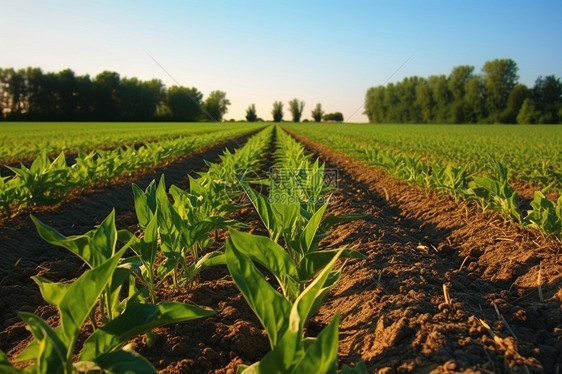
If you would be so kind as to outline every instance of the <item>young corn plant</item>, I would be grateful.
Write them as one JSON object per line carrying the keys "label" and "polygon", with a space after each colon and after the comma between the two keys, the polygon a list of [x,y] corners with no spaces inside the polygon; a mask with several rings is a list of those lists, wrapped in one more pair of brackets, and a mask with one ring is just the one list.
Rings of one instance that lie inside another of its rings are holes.
{"label": "young corn plant", "polygon": [[560,239],[562,239],[562,196],[559,197],[556,203],[553,201],[545,197],[544,191],[535,191],[533,200],[531,203],[532,210],[528,210],[528,213],[523,222],[525,226],[532,227],[539,229],[548,235],[552,235],[556,236]]}
{"label": "young corn plant", "polygon": [[519,196],[509,184],[508,171],[506,167],[494,158],[493,162],[496,169],[496,176],[490,176],[487,175],[480,177],[474,175],[468,185],[467,195],[471,198],[476,199],[481,203],[484,209],[493,210],[500,212],[505,216],[518,222],[522,222],[522,218],[519,206]]}
{"label": "young corn plant", "polygon": [[18,192],[17,196],[19,205],[24,207],[30,204],[41,204],[46,205],[59,203],[64,200],[66,192],[68,188],[67,178],[69,169],[66,164],[65,156],[63,152],[51,162],[48,157],[45,150],[32,163],[29,168],[22,164],[18,167],[7,167],[15,173],[14,179],[17,179]]}
{"label": "young corn plant", "polygon": [[[337,368],[338,327],[339,317],[337,313],[328,326],[323,329],[317,337],[304,337],[304,328],[307,321],[316,311],[322,300],[339,277],[340,271],[332,271],[333,266],[341,254],[341,249],[326,263],[315,278],[300,292],[295,300],[290,301],[267,282],[266,278],[255,265],[253,258],[259,258],[258,263],[266,266],[280,282],[281,287],[292,278],[297,270],[283,249],[267,238],[238,233],[230,230],[231,237],[226,244],[225,254],[227,266],[235,282],[250,306],[262,324],[267,333],[271,349],[260,361],[248,366],[239,367],[239,373],[335,373]],[[366,373],[365,365],[361,361],[355,368],[345,367],[339,372],[348,373]],[[269,247],[261,247],[266,241],[269,241]]]}
{"label": "young corn plant", "polygon": [[85,341],[76,362],[73,358],[78,337],[86,320],[92,313],[99,299],[111,280],[126,249],[123,248],[112,256],[86,272],[71,284],[55,283],[40,277],[32,277],[38,285],[45,300],[58,308],[61,322],[59,328],[51,328],[42,318],[30,313],[20,311],[19,316],[26,322],[34,338],[28,347],[18,356],[17,361],[31,361],[32,365],[24,369],[14,369],[4,354],[0,352],[0,368],[7,373],[68,374],[90,372],[129,373],[156,373],[155,368],[144,358],[125,346],[128,340],[142,333],[148,332],[152,329],[166,324],[185,321],[212,315],[213,311],[192,305],[175,302],[163,302],[159,304],[130,304],[122,314],[93,332]]}
{"label": "young corn plant", "polygon": [[[115,211],[113,210],[98,227],[82,235],[65,236],[53,228],[43,223],[35,217],[31,216],[39,234],[43,239],[51,244],[65,248],[79,257],[87,264],[90,269],[94,269],[115,256],[118,233],[115,224]],[[135,300],[138,296],[132,272],[135,267],[135,258],[129,258],[121,261],[111,275],[100,295],[99,306],[100,315],[103,323],[107,323],[123,313],[128,303]],[[96,328],[96,321],[92,313],[91,319],[92,325]],[[128,248],[133,241],[129,241],[123,248]],[[128,295],[123,299],[119,298],[123,293]],[[123,288],[128,281],[129,287]]]}
{"label": "young corn plant", "polygon": [[429,187],[435,188],[439,192],[451,194],[458,200],[458,198],[464,196],[466,187],[466,166],[457,167],[450,164],[443,166],[436,162],[431,165],[431,174]]}

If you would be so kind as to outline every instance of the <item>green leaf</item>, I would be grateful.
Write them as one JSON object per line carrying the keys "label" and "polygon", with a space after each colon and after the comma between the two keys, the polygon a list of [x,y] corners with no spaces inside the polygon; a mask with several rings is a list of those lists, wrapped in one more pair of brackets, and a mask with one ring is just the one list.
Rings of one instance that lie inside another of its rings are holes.
{"label": "green leaf", "polygon": [[43,239],[51,244],[59,246],[67,249],[78,256],[92,268],[96,267],[105,261],[113,255],[117,238],[117,232],[115,226],[115,211],[113,210],[101,224],[99,228],[92,230],[85,234],[66,237],[53,228],[43,223],[31,214],[31,218],[35,225],[39,234]]}
{"label": "green leaf", "polygon": [[119,316],[94,332],[86,341],[82,352],[80,356],[80,360],[87,361],[92,361],[99,355],[110,352],[134,337],[142,333],[149,331],[154,328],[167,324],[180,322],[209,316],[215,314],[213,310],[183,303],[169,301],[156,304],[130,304],[124,312]]}
{"label": "green leaf", "polygon": [[0,370],[2,373],[9,374],[22,374],[24,370],[20,369],[17,369],[12,366],[4,352],[0,350]]}
{"label": "green leaf", "polygon": [[39,317],[27,312],[19,312],[18,314],[23,321],[26,322],[34,338],[38,343],[37,355],[35,361],[38,373],[46,373],[61,374],[65,373],[66,365],[68,357],[68,348],[59,337],[56,331],[51,328],[46,322]]}
{"label": "green leaf", "polygon": [[56,283],[41,277],[37,276],[30,277],[37,283],[40,289],[42,295],[45,301],[54,306],[58,306],[64,297],[71,285],[70,283],[66,284],[60,283]]}
{"label": "green leaf", "polygon": [[122,350],[105,354],[104,354],[95,358],[93,362],[107,373],[116,374],[154,374],[158,372],[156,370],[149,361],[135,352],[129,352]]}
{"label": "green leaf", "polygon": [[279,337],[287,328],[289,322],[287,318],[291,307],[289,302],[281,295],[268,283],[263,275],[255,266],[249,257],[245,255],[234,246],[229,239],[226,244],[226,249],[225,251],[227,266],[236,284],[252,309],[266,330],[270,343],[271,347],[275,346]]}
{"label": "green leaf", "polygon": [[337,368],[338,336],[339,313],[336,313],[330,324],[321,331],[318,337],[306,351],[305,355],[300,360],[292,371],[291,374],[302,374],[315,373],[319,374],[328,373],[335,373]]}
{"label": "green leaf", "polygon": [[350,213],[352,214],[341,215],[337,216],[331,215],[325,217],[322,221],[322,227],[326,230],[334,226],[356,220],[365,218],[366,216],[365,214],[357,213]]}
{"label": "green leaf", "polygon": [[329,202],[327,202],[316,211],[308,222],[303,231],[301,235],[301,248],[303,249],[303,253],[307,253],[310,248],[320,224],[322,218],[325,212]]}
{"label": "green leaf", "polygon": [[156,210],[156,182],[153,180],[146,189],[144,192],[138,185],[134,184],[132,185],[134,197],[134,204],[137,217],[139,221],[139,225],[143,228],[147,226],[152,216]]}
{"label": "green leaf", "polygon": [[69,288],[58,306],[61,317],[61,330],[63,331],[66,343],[69,347],[71,355],[74,343],[81,328],[100,295],[110,280],[117,265],[126,248],[124,248],[108,260],[99,266],[86,272],[73,283]]}
{"label": "green leaf", "polygon": [[306,288],[297,299],[292,308],[298,310],[298,314],[300,318],[300,330],[302,331],[304,324],[309,316],[317,298],[322,294],[327,281],[331,275],[333,266],[340,256],[344,249],[340,249],[332,258],[317,276]]}
{"label": "green leaf", "polygon": [[[97,229],[94,232],[92,238],[92,250],[96,251],[102,254],[104,261],[110,258],[115,252],[115,247],[117,240],[117,231],[115,223],[115,209],[113,209],[111,213],[107,216]],[[94,263],[93,266],[95,267],[100,264]]]}
{"label": "green leaf", "polygon": [[293,261],[284,249],[272,240],[266,237],[244,233],[234,230],[229,230],[230,242],[234,246],[241,252],[263,266],[275,276],[283,289],[283,293],[286,295],[292,291],[291,289],[294,285],[289,284],[291,278],[298,279],[298,275],[297,270]]}
{"label": "green leaf", "polygon": [[364,259],[368,257],[358,251],[349,249],[338,249],[334,250],[329,250],[310,252],[304,256],[299,265],[298,273],[301,280],[310,280],[319,270],[323,268],[331,261],[333,257],[339,254],[343,258],[351,258]]}

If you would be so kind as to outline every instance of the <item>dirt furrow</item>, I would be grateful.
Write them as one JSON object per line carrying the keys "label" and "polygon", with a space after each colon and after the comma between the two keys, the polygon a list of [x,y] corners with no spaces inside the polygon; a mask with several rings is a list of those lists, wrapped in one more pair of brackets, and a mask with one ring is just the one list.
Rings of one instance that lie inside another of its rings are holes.
{"label": "dirt furrow", "polygon": [[[339,227],[323,245],[328,247],[349,246],[362,250],[370,258],[346,267],[328,302],[315,319],[318,330],[329,322],[336,310],[341,311],[340,336],[340,356],[342,361],[351,363],[363,358],[373,372],[442,372],[468,370],[484,372],[556,372],[562,365],[562,313],[560,308],[562,276],[559,242],[545,240],[537,234],[505,221],[498,214],[481,211],[478,207],[427,191],[392,178],[300,136],[292,134],[338,173],[338,192],[333,198],[332,212],[362,211],[368,214],[368,218]],[[543,301],[539,299],[537,284],[540,272]],[[451,300],[445,301],[445,291]]]}

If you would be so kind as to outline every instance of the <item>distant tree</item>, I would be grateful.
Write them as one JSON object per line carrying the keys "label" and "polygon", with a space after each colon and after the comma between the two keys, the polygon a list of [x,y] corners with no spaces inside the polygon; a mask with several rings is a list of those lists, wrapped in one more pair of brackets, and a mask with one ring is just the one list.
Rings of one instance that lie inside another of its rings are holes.
{"label": "distant tree", "polygon": [[529,90],[526,85],[522,84],[517,84],[511,91],[507,101],[506,106],[500,117],[500,121],[503,123],[511,123],[509,124],[517,123],[517,117],[519,113],[523,103],[530,95]]}
{"label": "distant tree", "polygon": [[435,109],[436,105],[432,95],[432,91],[428,83],[427,79],[420,79],[420,80],[416,88],[416,98],[415,105],[419,108],[420,112],[420,123],[430,123],[434,121],[435,117]]}
{"label": "distant tree", "polygon": [[343,114],[340,112],[335,112],[333,113],[329,113],[324,115],[323,118],[324,121],[328,121],[343,122]]}
{"label": "distant tree", "polygon": [[516,118],[517,123],[522,124],[531,124],[538,123],[541,113],[535,109],[535,104],[531,98],[528,98],[523,101],[523,103]]}
{"label": "distant tree", "polygon": [[291,113],[293,122],[300,122],[300,118],[301,118],[305,103],[304,101],[300,101],[296,98],[292,99],[294,100],[289,101],[289,109]]}
{"label": "distant tree", "polygon": [[562,108],[562,83],[559,78],[556,78],[553,74],[545,77],[539,76],[536,81],[531,93],[536,108],[541,114],[539,120],[540,123],[558,123],[562,120],[559,116],[560,111]]}
{"label": "distant tree", "polygon": [[365,110],[364,114],[368,116],[370,123],[382,123],[386,121],[387,117],[387,108],[385,104],[386,90],[386,86],[378,86],[376,87],[372,87],[368,90],[366,95],[364,104]]}
{"label": "distant tree", "polygon": [[257,118],[257,114],[255,104],[252,103],[248,108],[246,111],[246,120],[249,122],[256,122],[258,117]]}
{"label": "distant tree", "polygon": [[465,106],[465,121],[468,123],[478,123],[483,121],[487,117],[487,113],[485,105],[485,89],[483,80],[481,76],[475,75],[467,80],[465,83],[465,94],[464,98]]}
{"label": "distant tree", "polygon": [[450,106],[452,94],[449,90],[448,86],[447,77],[444,75],[433,75],[428,78],[428,82],[431,92],[432,97],[435,103],[434,112],[434,116],[433,121],[437,123],[446,123],[450,122]]}
{"label": "distant tree", "polygon": [[194,122],[199,120],[201,118],[202,112],[201,108],[203,104],[202,103],[203,94],[194,87],[190,88],[179,86],[172,86],[167,89],[165,94],[164,105],[167,109],[167,113],[172,121],[177,121]]}
{"label": "distant tree", "polygon": [[517,65],[513,59],[496,59],[491,61],[487,61],[484,65],[482,69],[484,73],[484,83],[486,91],[486,104],[489,115],[488,122],[501,122],[501,114],[506,107],[508,98],[510,93],[517,83],[518,77],[517,73],[518,69]]}
{"label": "distant tree", "polygon": [[463,123],[467,122],[467,105],[465,99],[467,81],[473,77],[474,67],[467,65],[462,65],[454,68],[453,69],[448,78],[448,88],[451,95],[450,121],[453,123]]}
{"label": "distant tree", "polygon": [[275,122],[281,122],[283,118],[283,103],[280,101],[275,101],[273,104],[273,108],[271,113],[272,113],[274,123]]}
{"label": "distant tree", "polygon": [[[119,119],[125,121],[148,121],[153,120],[158,107],[162,103],[165,98],[164,87],[161,81],[156,79],[149,81],[141,81],[136,78],[124,78],[121,81],[117,91],[117,100]],[[178,118],[177,120],[187,120]]]}
{"label": "distant tree", "polygon": [[322,121],[322,117],[324,113],[321,103],[317,103],[315,108],[312,110],[311,115],[314,121],[316,122],[320,122]]}
{"label": "distant tree", "polygon": [[117,98],[117,91],[120,84],[120,76],[118,73],[109,71],[104,71],[95,77],[93,82],[94,86],[94,93],[95,97],[94,102],[94,110],[96,119],[105,120],[114,120],[118,117]]}
{"label": "distant tree", "polygon": [[232,103],[226,97],[226,93],[220,90],[216,90],[211,92],[207,98],[204,103],[205,115],[207,118],[207,120],[214,121],[222,121],[223,116],[228,112],[228,106]]}

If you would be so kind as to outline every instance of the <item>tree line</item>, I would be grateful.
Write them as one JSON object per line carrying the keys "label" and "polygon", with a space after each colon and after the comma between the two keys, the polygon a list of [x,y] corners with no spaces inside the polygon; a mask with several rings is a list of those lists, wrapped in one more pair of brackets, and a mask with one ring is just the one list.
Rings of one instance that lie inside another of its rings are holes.
{"label": "tree line", "polygon": [[[328,121],[343,122],[343,115],[341,112],[329,113],[325,113],[322,107],[321,103],[317,103],[315,107],[311,112],[311,116],[314,122]],[[288,102],[289,107],[289,111],[291,115],[292,122],[300,122],[304,110],[305,102],[294,98]],[[272,114],[273,122],[282,122],[284,115],[284,103],[280,101],[274,101],[271,113]],[[260,118],[257,115],[255,104],[252,104],[247,108],[245,117],[248,122],[264,121]],[[306,118],[303,122],[309,122]]]}
{"label": "tree line", "polygon": [[371,123],[519,123],[523,124],[546,123],[562,123],[562,84],[561,79],[553,75],[538,77],[532,89],[519,82],[517,63],[511,59],[495,59],[485,63],[480,74],[475,74],[473,66],[463,65],[455,67],[449,75],[435,75],[425,78],[414,76],[405,78],[400,82],[368,88],[365,99],[365,112]]}
{"label": "tree line", "polygon": [[0,119],[10,120],[63,121],[67,120],[84,121],[221,121],[230,104],[225,92],[218,90],[212,91],[204,101],[203,94],[195,87],[172,86],[167,89],[159,79],[144,81],[134,78],[121,78],[117,72],[104,71],[92,78],[88,75],[77,76],[72,70],[66,69],[59,72],[44,72],[39,68],[28,67],[24,69],[0,68]]}

